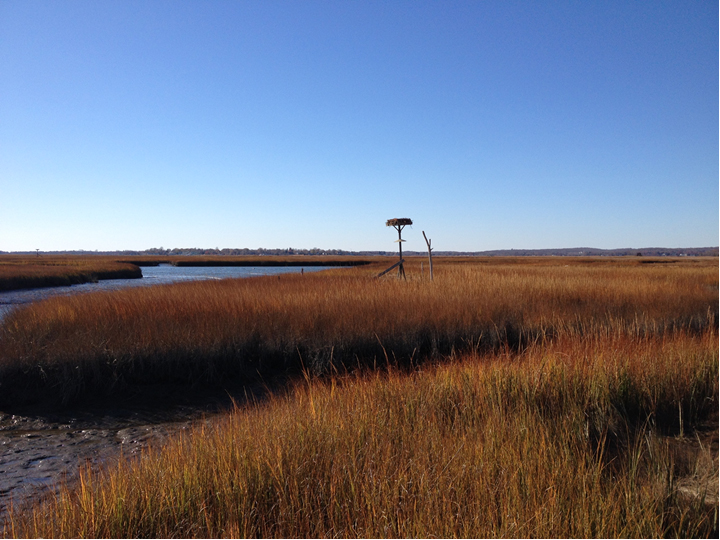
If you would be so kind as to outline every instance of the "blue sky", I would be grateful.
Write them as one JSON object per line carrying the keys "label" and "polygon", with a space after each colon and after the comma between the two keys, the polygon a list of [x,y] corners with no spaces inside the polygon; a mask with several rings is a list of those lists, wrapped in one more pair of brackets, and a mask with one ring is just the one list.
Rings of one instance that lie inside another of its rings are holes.
{"label": "blue sky", "polygon": [[416,223],[405,232],[407,250],[424,250],[423,229],[438,251],[578,247],[693,247],[718,245],[718,3],[714,1],[643,2],[381,1],[50,1],[0,0],[0,250],[143,249],[152,247],[311,248],[394,251],[395,231],[384,226],[386,218],[409,217]]}

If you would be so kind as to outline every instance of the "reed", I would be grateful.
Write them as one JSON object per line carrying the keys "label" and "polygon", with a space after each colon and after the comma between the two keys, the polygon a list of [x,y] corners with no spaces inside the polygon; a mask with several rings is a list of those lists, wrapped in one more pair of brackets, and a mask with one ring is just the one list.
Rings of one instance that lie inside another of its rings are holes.
{"label": "reed", "polygon": [[164,382],[224,384],[226,380],[293,374],[305,369],[314,374],[384,363],[412,365],[424,359],[462,352],[494,351],[501,347],[521,348],[535,341],[563,335],[665,335],[681,330],[699,331],[718,325],[718,264],[678,266],[584,264],[471,264],[457,261],[437,264],[435,282],[421,280],[416,270],[409,281],[372,279],[373,267],[334,270],[317,274],[188,283],[49,299],[11,313],[0,326],[0,404],[6,407],[43,400],[65,403],[123,392],[128,386]]}
{"label": "reed", "polygon": [[577,336],[567,334],[551,341],[533,343],[521,351],[505,350],[482,356],[470,353],[444,364],[429,364],[410,374],[391,368],[360,375],[305,380],[290,392],[199,426],[162,448],[152,449],[138,459],[99,471],[85,470],[78,485],[64,487],[56,497],[23,512],[10,512],[3,534],[16,537],[655,537],[673,536],[710,537],[717,534],[717,463],[690,496],[678,489],[679,471],[668,442],[656,429],[668,411],[686,411],[685,428],[691,431],[718,411],[718,334],[713,327],[698,333],[684,331],[640,337],[617,333]]}

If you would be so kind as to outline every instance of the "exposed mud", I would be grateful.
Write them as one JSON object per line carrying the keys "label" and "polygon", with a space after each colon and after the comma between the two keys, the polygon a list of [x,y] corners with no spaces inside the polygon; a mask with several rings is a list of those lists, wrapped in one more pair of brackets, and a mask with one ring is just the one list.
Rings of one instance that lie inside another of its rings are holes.
{"label": "exposed mud", "polygon": [[162,421],[138,414],[131,418],[119,419],[113,416],[85,417],[70,417],[55,421],[41,418],[0,413],[0,523],[10,504],[20,506],[54,488],[64,480],[72,481],[77,476],[80,466],[86,463],[95,465],[111,462],[121,456],[128,457],[139,455],[141,449],[151,444],[161,444],[168,436],[188,428],[197,412],[184,420]]}
{"label": "exposed mud", "polygon": [[[233,408],[251,402],[261,401],[267,397],[270,386],[265,382],[228,381],[222,386],[147,385],[137,388],[121,397],[114,396],[104,402],[98,400],[83,404],[76,409],[50,410],[46,406],[0,411],[0,525],[11,503],[16,508],[21,507],[54,489],[63,481],[71,482],[78,477],[80,467],[87,463],[91,465],[110,464],[117,459],[139,456],[144,447],[160,445],[169,437],[189,428],[193,423],[209,421]],[[288,387],[288,380],[277,380],[273,392],[281,392]]]}

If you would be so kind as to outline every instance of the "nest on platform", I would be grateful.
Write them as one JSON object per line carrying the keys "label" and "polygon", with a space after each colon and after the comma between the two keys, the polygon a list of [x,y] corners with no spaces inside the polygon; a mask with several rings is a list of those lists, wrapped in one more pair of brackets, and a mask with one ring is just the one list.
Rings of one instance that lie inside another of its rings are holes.
{"label": "nest on platform", "polygon": [[390,219],[386,221],[386,226],[397,226],[412,225],[412,220],[408,218],[393,218],[395,219]]}

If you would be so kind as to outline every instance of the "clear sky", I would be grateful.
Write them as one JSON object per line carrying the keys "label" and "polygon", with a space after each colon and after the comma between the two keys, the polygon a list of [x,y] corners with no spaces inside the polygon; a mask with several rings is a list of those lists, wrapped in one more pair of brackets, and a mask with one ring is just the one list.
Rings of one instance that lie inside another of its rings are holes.
{"label": "clear sky", "polygon": [[0,250],[107,250],[186,247],[395,250],[396,231],[384,225],[388,218],[409,217],[416,223],[405,232],[407,250],[424,250],[423,229],[437,250],[586,247],[717,247],[719,232],[718,1],[708,1],[365,1],[151,1],[58,1],[0,0]]}

